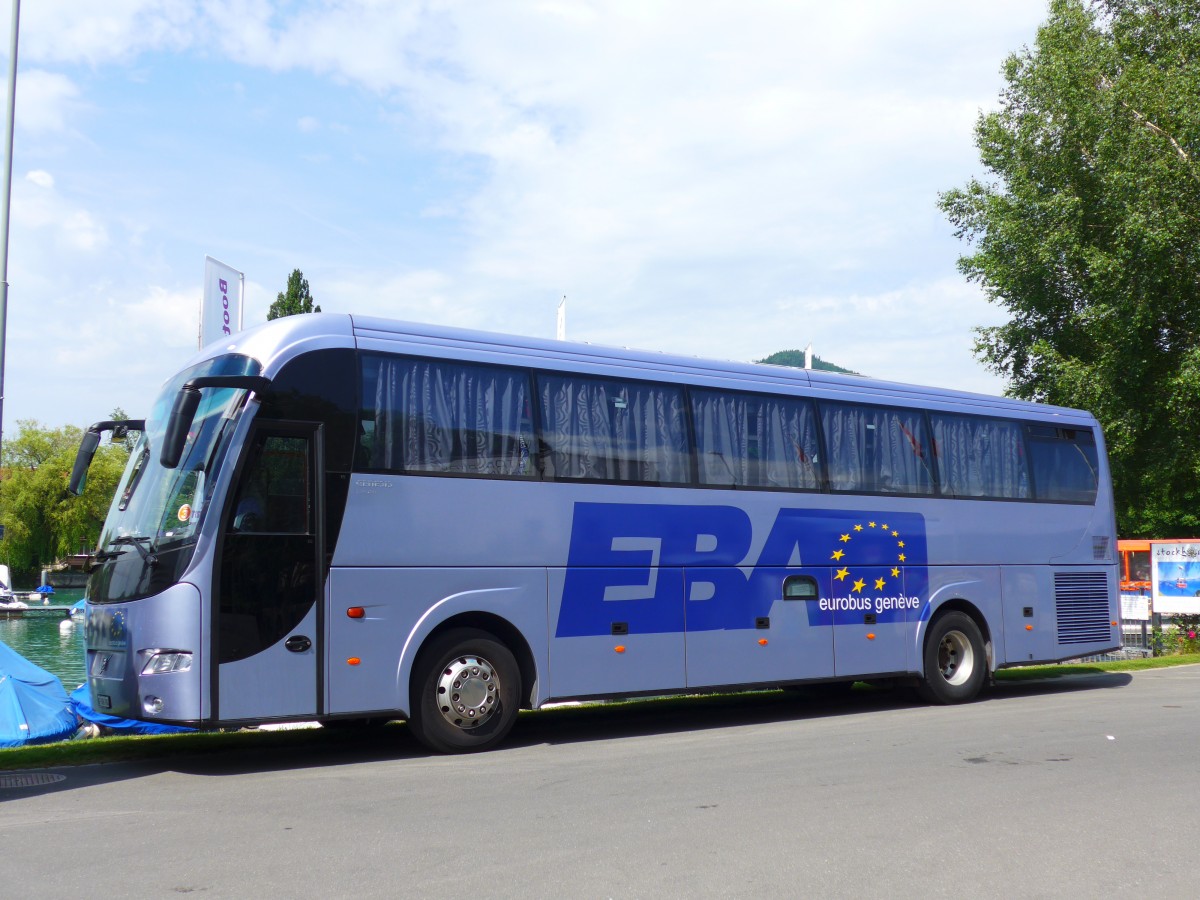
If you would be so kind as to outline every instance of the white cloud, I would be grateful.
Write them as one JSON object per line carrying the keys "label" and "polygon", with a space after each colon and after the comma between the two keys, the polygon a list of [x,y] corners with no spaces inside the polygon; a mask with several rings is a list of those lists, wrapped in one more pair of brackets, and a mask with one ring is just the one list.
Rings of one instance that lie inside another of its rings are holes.
{"label": "white cloud", "polygon": [[108,241],[107,228],[97,215],[65,199],[56,191],[53,176],[48,172],[36,170],[29,173],[24,181],[13,183],[12,220],[15,228],[26,232],[28,237],[49,238],[50,246],[37,246],[35,242],[23,244],[39,256],[47,250],[89,254],[104,248]]}
{"label": "white cloud", "polygon": [[[953,272],[958,248],[935,206],[937,192],[961,183],[978,168],[970,128],[979,109],[995,103],[1002,57],[1033,37],[1046,0],[979,5],[953,0],[721,3],[630,0],[513,0],[482,4],[457,0],[109,0],[102,4],[42,0],[23,9],[21,84],[21,127],[51,137],[79,129],[79,111],[93,106],[121,116],[121,89],[89,75],[109,66],[144,67],[150,85],[165,52],[183,84],[223,83],[238,102],[306,135],[294,156],[322,166],[287,172],[284,155],[237,141],[214,148],[212,179],[244,194],[244,205],[210,237],[200,226],[206,197],[195,198],[186,214],[165,197],[171,180],[132,173],[122,181],[126,194],[105,193],[101,163],[77,162],[72,171],[38,155],[13,199],[18,271],[47,296],[72,296],[105,316],[145,322],[159,342],[187,327],[199,300],[178,284],[191,277],[202,253],[229,250],[252,277],[301,263],[323,308],[552,336],[556,302],[567,293],[572,338],[748,360],[813,340],[820,356],[880,377],[997,391],[999,385],[971,359],[972,326],[996,321],[997,312]],[[395,125],[395,148],[364,138],[365,124],[320,97],[342,91]],[[436,259],[421,259],[401,227],[380,238],[362,222],[387,224],[392,212],[443,237]],[[276,292],[248,277],[246,322],[260,322]],[[465,172],[448,192],[424,189],[446,172]],[[338,191],[372,207],[352,214],[328,195]],[[172,249],[159,238],[165,222],[184,234]],[[145,356],[169,370],[179,355],[148,350]],[[107,144],[97,159],[115,167],[122,148]],[[93,323],[87,340],[111,344],[111,333]],[[281,205],[288,215],[269,220],[264,210]],[[155,103],[154,91],[140,91],[137,102]],[[353,264],[337,259],[352,244]],[[363,188],[351,176],[379,179]]]}
{"label": "white cloud", "polygon": [[41,188],[52,189],[55,183],[53,177],[49,172],[42,170],[31,170],[25,175],[25,179]]}
{"label": "white cloud", "polygon": [[23,5],[21,20],[21,58],[40,62],[102,64],[127,62],[144,50],[183,49],[201,37],[197,30],[201,20],[201,12],[192,0],[106,0],[100,3],[81,3],[76,0],[39,0]]}
{"label": "white cloud", "polygon": [[80,91],[77,85],[65,75],[40,69],[19,70],[17,85],[17,99],[15,113],[18,128],[33,134],[55,133],[69,131],[68,123],[80,107]]}

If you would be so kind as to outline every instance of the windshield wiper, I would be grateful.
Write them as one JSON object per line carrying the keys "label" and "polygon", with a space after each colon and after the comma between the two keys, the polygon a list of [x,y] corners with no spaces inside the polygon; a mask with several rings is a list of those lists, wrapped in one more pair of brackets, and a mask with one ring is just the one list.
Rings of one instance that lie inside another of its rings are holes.
{"label": "windshield wiper", "polygon": [[[158,562],[157,556],[153,551],[152,539],[147,536],[123,535],[112,540],[109,546],[132,546],[136,549],[148,566],[156,566]],[[96,554],[96,558],[101,559],[114,558],[120,554],[101,552]],[[150,549],[142,545],[151,545]]]}

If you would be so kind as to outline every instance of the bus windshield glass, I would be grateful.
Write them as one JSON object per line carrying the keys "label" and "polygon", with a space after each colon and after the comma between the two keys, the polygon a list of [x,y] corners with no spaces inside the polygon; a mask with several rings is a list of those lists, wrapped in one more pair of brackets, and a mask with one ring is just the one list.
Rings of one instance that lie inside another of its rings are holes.
{"label": "bus windshield glass", "polygon": [[190,428],[180,463],[175,469],[164,468],[158,460],[175,396],[187,381],[200,376],[258,374],[259,363],[241,355],[215,358],[180,374],[165,385],[147,419],[144,432],[134,448],[113,499],[98,547],[104,555],[125,556],[131,546],[155,553],[192,542],[202,522],[210,496],[213,481],[233,423],[245,399],[245,390],[206,387]]}

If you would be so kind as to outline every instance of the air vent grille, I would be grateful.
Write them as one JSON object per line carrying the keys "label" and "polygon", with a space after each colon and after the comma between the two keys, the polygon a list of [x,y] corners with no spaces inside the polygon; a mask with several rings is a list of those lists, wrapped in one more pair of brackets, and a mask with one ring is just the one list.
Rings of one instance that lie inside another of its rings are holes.
{"label": "air vent grille", "polygon": [[1054,574],[1057,630],[1059,644],[1084,644],[1106,642],[1111,638],[1108,580],[1105,572],[1063,573]]}

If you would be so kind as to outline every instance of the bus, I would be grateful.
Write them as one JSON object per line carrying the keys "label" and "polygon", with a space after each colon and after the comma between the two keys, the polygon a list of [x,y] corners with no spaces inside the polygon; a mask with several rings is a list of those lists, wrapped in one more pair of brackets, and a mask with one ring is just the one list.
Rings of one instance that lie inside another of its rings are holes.
{"label": "bus", "polygon": [[1151,544],[1150,540],[1128,539],[1118,539],[1118,545],[1120,580],[1120,592],[1127,594],[1149,595],[1152,587],[1151,572]]}
{"label": "bus", "polygon": [[335,314],[280,318],[207,347],[165,382],[144,421],[96,423],[86,431],[70,482],[77,492],[104,432],[140,432],[101,531],[88,587],[87,678],[93,707],[116,716],[206,728],[268,722],[405,720],[417,739],[437,752],[492,748],[510,732],[519,710],[558,701],[877,681],[914,685],[931,703],[973,700],[997,668],[1103,653],[1120,645],[1115,523],[1103,435],[1088,412],[839,374],[692,358]]}

